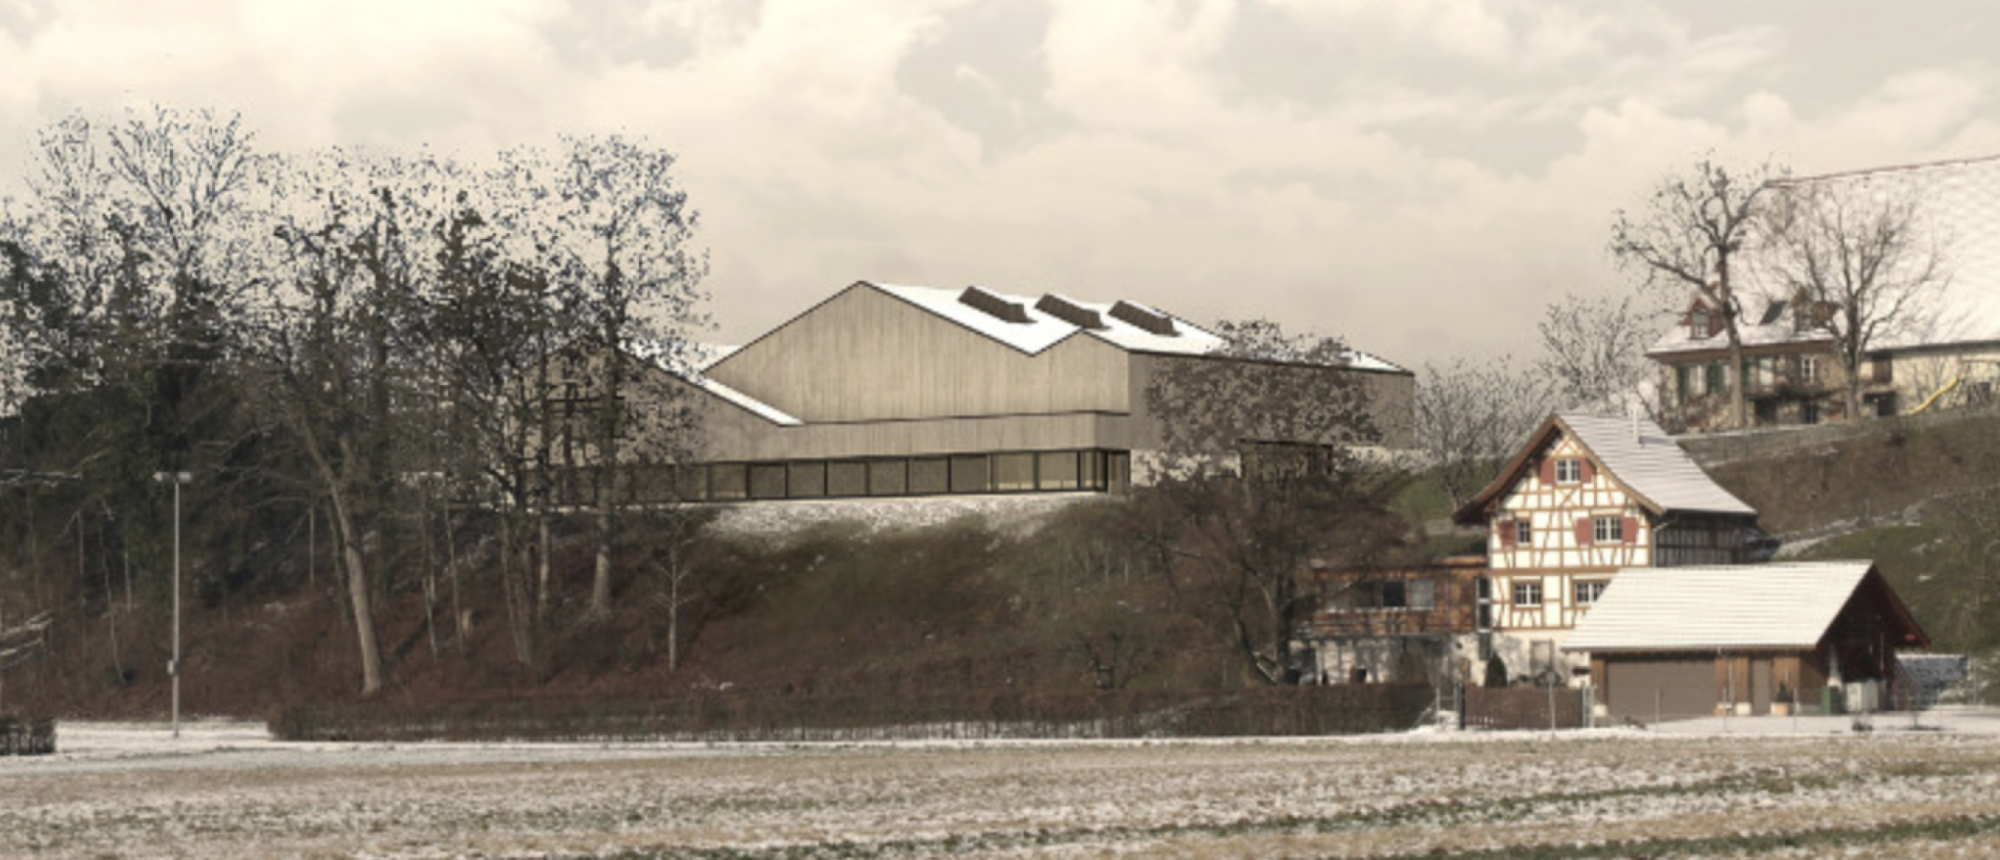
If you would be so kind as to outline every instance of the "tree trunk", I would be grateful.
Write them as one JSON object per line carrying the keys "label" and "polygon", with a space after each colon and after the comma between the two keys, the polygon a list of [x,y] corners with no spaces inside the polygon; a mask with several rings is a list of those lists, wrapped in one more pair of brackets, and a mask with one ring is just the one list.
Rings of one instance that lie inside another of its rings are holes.
{"label": "tree trunk", "polygon": [[597,618],[609,617],[612,609],[612,561],[618,503],[617,497],[620,453],[618,442],[623,361],[614,341],[606,344],[609,354],[605,362],[605,383],[601,398],[597,446],[598,470],[595,565],[589,614]]}
{"label": "tree trunk", "polygon": [[537,530],[536,547],[534,551],[536,578],[535,601],[535,619],[538,624],[546,624],[551,595],[552,551],[552,529],[549,517],[545,510],[536,515]]}
{"label": "tree trunk", "polygon": [[528,577],[526,556],[526,549],[517,538],[514,518],[503,516],[501,527],[501,573],[503,596],[508,612],[509,629],[514,643],[517,660],[521,665],[532,670],[534,663],[532,608],[524,581]]}
{"label": "tree trunk", "polygon": [[680,606],[680,590],[682,573],[676,564],[676,568],[669,578],[667,649],[668,670],[670,674],[676,673],[678,668],[678,621]]}
{"label": "tree trunk", "polygon": [[1737,336],[1732,316],[1729,353],[1730,359],[1730,377],[1726,382],[1731,392],[1732,429],[1742,429],[1748,427],[1747,394],[1744,383],[1744,359],[1741,339]]}
{"label": "tree trunk", "polygon": [[370,588],[365,565],[360,549],[360,537],[341,493],[336,491],[329,496],[340,539],[342,559],[345,569],[363,673],[362,697],[370,697],[380,690],[382,682],[382,662],[372,614]]}

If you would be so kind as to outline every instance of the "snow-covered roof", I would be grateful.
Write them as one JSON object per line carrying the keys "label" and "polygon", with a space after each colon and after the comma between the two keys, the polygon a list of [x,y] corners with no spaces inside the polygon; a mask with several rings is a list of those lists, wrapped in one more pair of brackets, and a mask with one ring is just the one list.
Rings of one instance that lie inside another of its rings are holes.
{"label": "snow-covered roof", "polygon": [[1556,416],[1625,488],[1647,500],[1660,511],[1688,511],[1756,515],[1755,510],[1716,483],[1657,423],[1643,419],[1619,418],[1566,412]]}
{"label": "snow-covered roof", "polygon": [[707,343],[649,339],[633,339],[626,343],[627,352],[708,393],[780,425],[795,426],[803,423],[800,419],[734,388],[708,377],[705,372],[709,367],[738,350],[739,346]]}
{"label": "snow-covered roof", "polygon": [[[1735,649],[1810,649],[1817,645],[1875,567],[1869,560],[1633,569],[1621,570],[1562,646],[1567,651],[1669,651]],[[1914,639],[1897,644],[1922,644],[1924,635],[1890,591],[1893,614],[1901,615]]]}
{"label": "snow-covered roof", "polygon": [[1175,335],[1161,335],[1147,332],[1125,321],[1110,316],[1111,305],[1066,299],[1076,305],[1097,313],[1105,328],[1091,329],[1070,322],[1037,308],[1038,299],[978,288],[989,295],[1020,307],[1026,322],[1010,322],[959,300],[964,291],[870,282],[871,286],[1022,352],[1034,355],[1073,335],[1087,334],[1129,350],[1186,354],[1204,354],[1224,344],[1215,334],[1173,316]]}
{"label": "snow-covered roof", "polygon": [[1540,452],[1561,433],[1572,436],[1601,463],[1606,471],[1649,509],[1662,514],[1678,511],[1756,516],[1755,510],[1720,486],[1661,428],[1651,420],[1572,413],[1551,414],[1524,442],[1497,477],[1453,515],[1460,523],[1482,522],[1489,506],[1518,483]]}
{"label": "snow-covered roof", "polygon": [[[1937,247],[1948,280],[1927,296],[1922,313],[1906,328],[1880,336],[1873,348],[1892,349],[2000,341],[2000,228],[2000,156],[1885,168],[1783,180],[1777,187],[1811,187],[1839,194],[1898,200],[1906,195],[1918,200],[1919,242]],[[1766,309],[1789,298],[1788,292],[1754,251],[1744,256],[1737,270],[1746,315],[1738,329],[1749,346],[1826,340],[1822,334],[1794,332],[1788,314],[1768,315]],[[1672,326],[1648,351],[1651,356],[1726,348],[1726,338],[1719,332],[1707,339],[1694,339],[1685,324]]]}
{"label": "snow-covered roof", "polygon": [[699,388],[775,423],[786,426],[797,426],[803,424],[801,420],[771,405],[698,372],[680,377]]}
{"label": "snow-covered roof", "polygon": [[[1130,300],[1110,303],[1086,301],[1052,293],[1037,297],[1003,293],[980,287],[970,288],[1008,305],[1021,321],[1011,321],[962,301],[966,291],[917,286],[862,282],[874,288],[979,333],[1026,354],[1034,355],[1072,336],[1089,336],[1128,351],[1186,355],[1205,355],[1226,347],[1223,338],[1182,318]],[[1350,350],[1350,367],[1369,370],[1402,372],[1406,369],[1366,352]],[[1121,306],[1170,322],[1171,334],[1149,330],[1114,312]],[[1051,300],[1074,307],[1094,316],[1097,326],[1081,325],[1044,309]]]}

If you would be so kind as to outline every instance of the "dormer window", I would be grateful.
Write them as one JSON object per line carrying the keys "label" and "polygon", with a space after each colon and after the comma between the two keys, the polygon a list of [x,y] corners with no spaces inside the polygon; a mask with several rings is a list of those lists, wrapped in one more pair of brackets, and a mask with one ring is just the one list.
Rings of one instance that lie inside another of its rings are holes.
{"label": "dormer window", "polygon": [[1709,338],[1713,335],[1712,318],[1710,314],[1704,310],[1697,310],[1691,314],[1689,323],[1690,335],[1693,339],[1701,340]]}

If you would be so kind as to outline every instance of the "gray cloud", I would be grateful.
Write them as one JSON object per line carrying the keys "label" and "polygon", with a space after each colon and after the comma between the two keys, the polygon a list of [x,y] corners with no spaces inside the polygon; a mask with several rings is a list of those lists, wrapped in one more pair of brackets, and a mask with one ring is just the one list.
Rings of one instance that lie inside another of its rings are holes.
{"label": "gray cloud", "polygon": [[995,0],[554,1],[211,0],[166,6],[135,0],[79,0],[56,8],[31,1],[0,5],[0,128],[0,160],[17,179],[34,128],[77,106],[103,112],[152,101],[242,109],[274,148],[362,144],[479,152],[574,133],[627,131],[675,149],[713,250],[712,311],[726,340],[752,336],[856,278],[1061,290],[1085,297],[1131,296],[1198,317],[1261,316],[1349,337],[1362,347],[1412,365],[1458,352],[1529,351],[1542,306],[1566,291],[1607,292],[1628,288],[1603,253],[1609,213],[1705,149],[1746,161],[1775,155],[1807,173],[2000,152],[1999,83],[1981,40],[2000,13],[1966,0],[1925,12],[1952,25],[1914,27],[1893,7],[1797,3],[1475,0],[1211,0],[1014,3]]}

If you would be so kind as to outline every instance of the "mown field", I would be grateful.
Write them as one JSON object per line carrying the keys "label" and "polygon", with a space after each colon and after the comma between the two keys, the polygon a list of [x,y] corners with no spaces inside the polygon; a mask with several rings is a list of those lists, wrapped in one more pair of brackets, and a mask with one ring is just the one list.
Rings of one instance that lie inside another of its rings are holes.
{"label": "mown field", "polygon": [[173,743],[156,727],[70,729],[62,756],[0,762],[0,857],[617,857],[798,858],[975,856],[1314,857],[1472,856],[1477,857],[2000,857],[2000,736],[1930,731],[1794,736],[1683,736],[1625,731],[1547,735],[1435,735],[1303,740],[881,745],[647,746],[285,745],[240,724],[208,725]]}

